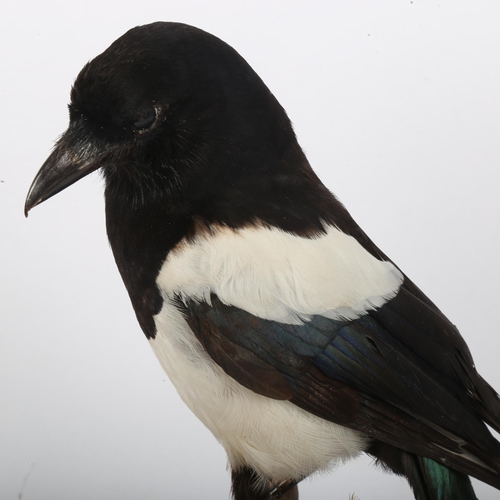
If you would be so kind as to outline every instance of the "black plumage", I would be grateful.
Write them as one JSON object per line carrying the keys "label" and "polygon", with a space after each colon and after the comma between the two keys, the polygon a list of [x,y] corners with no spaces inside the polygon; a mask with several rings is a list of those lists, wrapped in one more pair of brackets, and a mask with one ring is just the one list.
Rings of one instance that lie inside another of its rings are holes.
{"label": "black plumage", "polygon": [[[364,250],[380,261],[391,262],[363,232],[342,205],[318,179],[297,142],[290,122],[282,107],[247,63],[228,45],[201,30],[177,23],[157,23],[132,29],[82,69],[71,92],[70,125],[34,181],[26,202],[26,211],[98,168],[104,174],[107,230],[114,256],[146,338],[154,340],[159,332],[155,319],[170,300],[158,284],[158,276],[169,255],[201,237],[210,239],[220,227],[236,232],[245,228],[272,228],[309,242],[325,236],[328,226],[354,238]],[[466,344],[454,326],[406,276],[394,297],[354,318],[333,318],[317,313],[294,323],[272,321],[222,300],[213,290],[209,301],[177,295],[172,302],[206,353],[225,373],[252,392],[276,400],[287,401],[319,417],[354,430],[371,439],[366,451],[395,473],[405,475],[419,500],[474,499],[468,474],[500,489],[500,447],[484,423],[500,431],[500,402],[497,393],[478,375]],[[255,486],[256,471],[247,465],[233,468],[233,492],[236,500],[267,498],[271,493]],[[299,477],[291,477],[289,494],[294,496]]]}

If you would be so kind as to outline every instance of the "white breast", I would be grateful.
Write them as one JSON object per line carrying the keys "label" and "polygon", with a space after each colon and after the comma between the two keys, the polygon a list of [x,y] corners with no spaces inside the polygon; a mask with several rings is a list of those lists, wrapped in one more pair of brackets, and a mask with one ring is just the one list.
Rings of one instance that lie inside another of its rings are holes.
{"label": "white breast", "polygon": [[313,239],[302,238],[271,228],[255,227],[236,230],[220,228],[212,233],[203,235],[191,242],[183,242],[169,254],[157,278],[157,284],[164,298],[163,308],[155,318],[158,333],[151,344],[162,365],[184,401],[223,445],[233,466],[244,464],[252,467],[266,477],[276,481],[305,476],[353,456],[366,448],[368,440],[359,433],[316,417],[288,402],[270,399],[254,393],[231,378],[207,355],[182,316],[172,304],[173,297],[210,301],[210,294],[214,293],[225,303],[239,307],[261,318],[288,323],[299,323],[316,313],[335,319],[344,318],[354,319],[395,296],[403,280],[402,274],[391,263],[378,260],[366,251],[356,240],[333,227],[329,227],[326,234]]}
{"label": "white breast", "polygon": [[231,378],[211,360],[193,334],[182,316],[174,306],[166,302],[161,311],[155,318],[158,334],[150,343],[162,366],[186,404],[222,444],[233,467],[244,464],[252,467],[262,475],[262,481],[270,479],[276,482],[290,478],[300,479],[318,470],[324,470],[359,453],[367,447],[368,439],[355,431],[316,417],[288,402],[270,399],[252,392]]}

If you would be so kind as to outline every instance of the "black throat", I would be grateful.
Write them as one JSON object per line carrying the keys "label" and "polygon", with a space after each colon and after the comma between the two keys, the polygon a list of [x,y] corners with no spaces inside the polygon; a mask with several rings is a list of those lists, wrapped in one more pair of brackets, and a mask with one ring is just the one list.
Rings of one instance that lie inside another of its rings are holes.
{"label": "black throat", "polygon": [[[177,180],[164,175],[132,176],[124,170],[119,173],[116,166],[106,173],[106,210],[107,232],[117,265],[124,281],[141,327],[148,338],[154,338],[156,329],[153,318],[161,309],[163,300],[155,280],[170,251],[184,239],[194,239],[200,232],[209,231],[215,226],[223,226],[235,229],[255,225],[275,227],[302,237],[313,237],[323,233],[325,223],[348,227],[351,219],[343,207],[315,176],[300,148],[297,144],[296,149],[288,152],[282,160],[284,166],[263,172],[261,168],[246,168],[249,158],[240,158],[241,169],[235,174],[219,166],[214,167],[214,174],[191,180],[186,176],[179,186]],[[233,152],[229,161],[238,161]]]}

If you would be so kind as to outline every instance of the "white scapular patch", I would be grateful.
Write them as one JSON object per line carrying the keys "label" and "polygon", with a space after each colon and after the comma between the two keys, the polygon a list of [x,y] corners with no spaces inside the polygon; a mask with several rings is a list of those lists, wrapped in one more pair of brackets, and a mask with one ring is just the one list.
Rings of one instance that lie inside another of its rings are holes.
{"label": "white scapular patch", "polygon": [[215,293],[223,303],[236,306],[261,318],[291,324],[297,324],[308,320],[311,315],[321,315],[334,319],[355,319],[370,310],[381,306],[396,295],[403,280],[403,275],[392,263],[379,260],[366,251],[356,239],[328,225],[326,234],[313,238],[299,237],[275,228],[259,226],[234,230],[220,226],[214,233],[201,235],[191,242],[184,241],[171,251],[164,263],[157,279],[158,286],[165,298],[171,298],[176,294],[183,299],[193,299],[210,303],[210,294]]}
{"label": "white scapular patch", "polygon": [[403,280],[402,274],[391,263],[378,260],[366,251],[356,240],[333,227],[329,227],[326,234],[315,238],[302,238],[273,228],[255,227],[234,230],[220,227],[212,233],[199,235],[193,242],[184,241],[169,254],[157,278],[157,284],[164,298],[163,309],[154,317],[158,335],[149,342],[183,400],[223,445],[233,467],[245,464],[259,472],[264,482],[266,478],[276,481],[292,478],[299,479],[318,470],[323,470],[358,454],[367,447],[369,440],[360,433],[317,417],[286,401],[276,400],[259,395],[246,388],[225,373],[207,354],[172,301],[175,296],[209,302],[211,293],[215,293],[224,303],[236,306],[261,318],[288,323],[301,323],[315,313],[337,319],[354,319],[395,296]]}
{"label": "white scapular patch", "polygon": [[222,444],[233,467],[244,465],[250,466],[260,474],[262,486],[269,479],[276,483],[290,478],[300,479],[318,470],[324,470],[357,455],[367,447],[369,440],[360,433],[317,417],[286,401],[275,400],[259,395],[244,387],[229,376],[209,357],[190,329],[181,313],[169,301],[165,301],[162,310],[155,317],[157,332],[155,339],[151,339],[150,343],[163,368],[186,404]]}

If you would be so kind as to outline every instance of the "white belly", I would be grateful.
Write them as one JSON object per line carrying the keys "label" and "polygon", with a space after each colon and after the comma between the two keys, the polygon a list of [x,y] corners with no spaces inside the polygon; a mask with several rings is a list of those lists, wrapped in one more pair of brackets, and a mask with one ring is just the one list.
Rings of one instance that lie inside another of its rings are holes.
{"label": "white belly", "polygon": [[180,396],[193,412],[225,447],[231,466],[248,465],[267,478],[275,482],[291,478],[299,479],[318,470],[324,470],[358,454],[367,447],[368,439],[358,432],[319,418],[299,408],[287,401],[278,401],[259,395],[244,387],[229,376],[208,356],[188,326],[181,313],[166,300],[163,307],[155,319],[158,334],[150,343],[163,368],[176,388]]}

